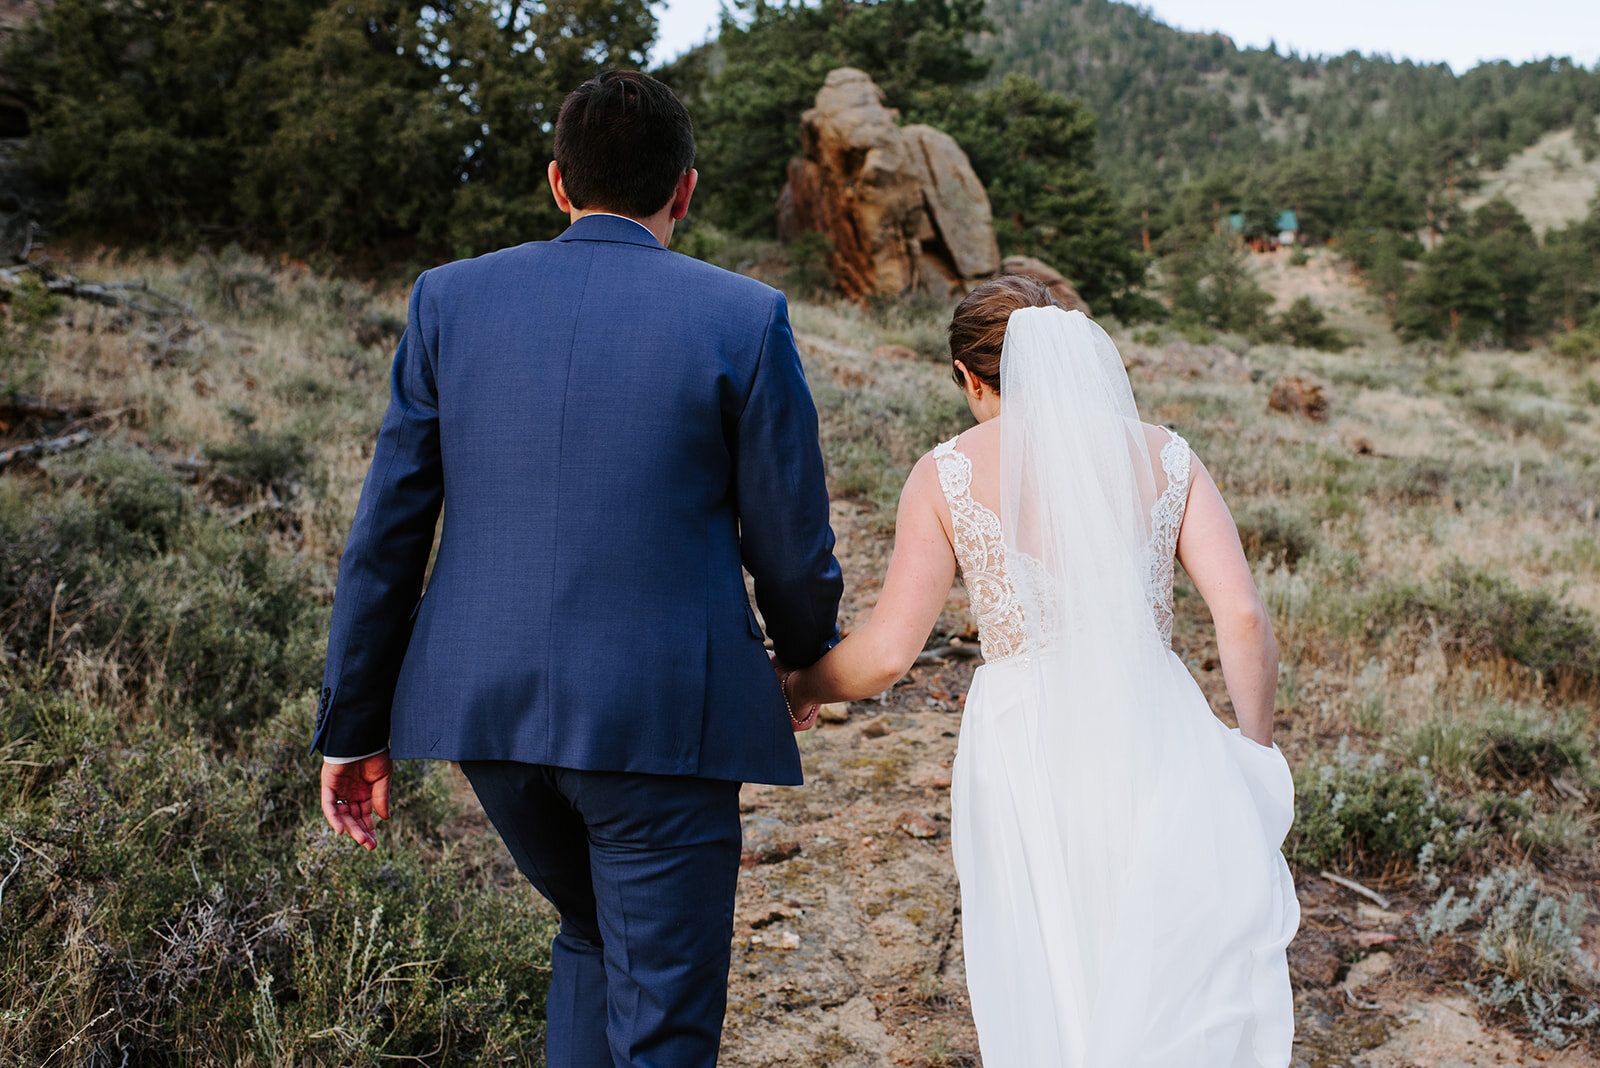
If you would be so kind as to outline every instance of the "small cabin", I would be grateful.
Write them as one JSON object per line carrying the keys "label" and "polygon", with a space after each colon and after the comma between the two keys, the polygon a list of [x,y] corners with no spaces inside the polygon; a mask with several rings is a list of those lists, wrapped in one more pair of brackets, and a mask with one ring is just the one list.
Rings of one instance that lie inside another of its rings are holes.
{"label": "small cabin", "polygon": [[[1281,210],[1276,219],[1276,235],[1256,235],[1246,239],[1246,243],[1254,252],[1267,252],[1274,251],[1280,247],[1297,244],[1299,240],[1299,227],[1296,213],[1292,210]],[[1243,233],[1244,228],[1243,212],[1234,212],[1227,217],[1229,225],[1235,234]]]}

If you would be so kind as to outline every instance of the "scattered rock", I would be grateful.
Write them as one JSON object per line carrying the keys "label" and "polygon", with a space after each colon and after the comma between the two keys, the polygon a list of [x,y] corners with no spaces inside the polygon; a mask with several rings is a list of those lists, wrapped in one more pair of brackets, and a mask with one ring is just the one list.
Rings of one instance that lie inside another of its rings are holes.
{"label": "scattered rock", "polygon": [[1016,255],[1005,258],[1001,264],[1001,274],[1027,277],[1040,282],[1048,287],[1057,301],[1069,310],[1080,310],[1086,315],[1091,315],[1089,307],[1069,281],[1054,268],[1043,261],[1031,256]]}
{"label": "scattered rock", "polygon": [[818,718],[821,723],[840,724],[847,722],[849,718],[849,703],[836,703],[824,704],[819,711]]}
{"label": "scattered rock", "polygon": [[1393,969],[1393,957],[1389,952],[1379,951],[1358,961],[1351,966],[1344,981],[1345,989],[1352,992],[1364,990],[1374,985]]}
{"label": "scattered rock", "polygon": [[1363,931],[1357,933],[1356,938],[1358,945],[1368,948],[1378,945],[1388,944],[1396,941],[1398,936],[1390,932],[1378,931]]}
{"label": "scattered rock", "polygon": [[938,836],[939,832],[938,828],[929,817],[921,813],[909,810],[900,814],[895,821],[895,828],[913,838],[922,839],[930,839]]}
{"label": "scattered rock", "polygon": [[1380,908],[1374,905],[1362,904],[1356,906],[1354,921],[1355,925],[1362,928],[1391,927],[1402,922],[1403,917],[1400,913]]}
{"label": "scattered rock", "polygon": [[888,727],[880,720],[874,720],[866,725],[862,730],[862,736],[869,739],[874,739],[883,737],[889,733]]}
{"label": "scattered rock", "polygon": [[1329,415],[1329,404],[1324,387],[1302,376],[1295,375],[1281,378],[1271,387],[1268,400],[1269,409],[1290,414],[1298,414],[1317,422],[1324,421]]}
{"label": "scattered rock", "polygon": [[1357,1055],[1354,1063],[1372,1068],[1476,1068],[1526,1066],[1543,1061],[1547,1068],[1573,1068],[1594,1063],[1580,1051],[1528,1051],[1515,1038],[1486,1029],[1476,1018],[1472,1004],[1465,997],[1447,997],[1442,999],[1407,1004],[1402,1012],[1402,1025],[1380,1046]]}
{"label": "scattered rock", "polygon": [[776,864],[793,858],[801,853],[801,845],[797,842],[785,842],[764,849],[744,851],[741,856],[741,867],[748,868],[768,864]]}

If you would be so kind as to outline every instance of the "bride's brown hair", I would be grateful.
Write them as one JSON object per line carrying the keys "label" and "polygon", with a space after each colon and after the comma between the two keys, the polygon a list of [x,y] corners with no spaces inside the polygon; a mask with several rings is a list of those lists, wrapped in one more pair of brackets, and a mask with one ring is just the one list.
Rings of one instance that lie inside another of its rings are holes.
{"label": "bride's brown hair", "polygon": [[1006,330],[1011,313],[1021,308],[1060,306],[1045,285],[1030,278],[1008,275],[983,283],[972,290],[959,304],[948,327],[948,338],[952,364],[952,375],[959,386],[962,380],[954,365],[958,361],[983,383],[998,394],[1000,390],[1000,363]]}

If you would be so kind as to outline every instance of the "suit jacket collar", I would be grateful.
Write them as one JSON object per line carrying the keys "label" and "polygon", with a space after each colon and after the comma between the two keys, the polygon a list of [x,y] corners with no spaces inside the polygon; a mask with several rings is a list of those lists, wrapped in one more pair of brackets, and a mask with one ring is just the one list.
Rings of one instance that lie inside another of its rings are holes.
{"label": "suit jacket collar", "polygon": [[655,249],[663,247],[652,233],[640,223],[621,216],[598,213],[584,216],[571,224],[567,230],[555,239],[559,241],[600,241],[632,244]]}

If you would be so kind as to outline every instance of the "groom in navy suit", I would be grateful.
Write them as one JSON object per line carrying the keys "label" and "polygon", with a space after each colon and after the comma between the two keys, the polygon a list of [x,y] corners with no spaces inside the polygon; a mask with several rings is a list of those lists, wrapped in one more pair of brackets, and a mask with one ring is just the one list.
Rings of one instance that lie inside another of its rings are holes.
{"label": "groom in navy suit", "polygon": [[[618,70],[589,81],[567,96],[557,121],[550,187],[573,224],[560,236],[428,270],[416,281],[393,369],[392,394],[341,563],[314,747],[323,751],[322,806],[333,829],[374,847],[374,816],[387,817],[392,757],[457,760],[522,872],[561,913],[548,1003],[547,1058],[552,1068],[713,1066],[720,1043],[740,850],[739,783],[802,781],[792,730],[809,716],[786,705],[743,585],[747,569],[780,664],[810,665],[835,641],[841,575],[834,557],[817,423],[780,292],[666,249],[697,184],[691,119],[669,88],[639,73]],[[441,510],[443,522],[431,578],[422,588]]]}

